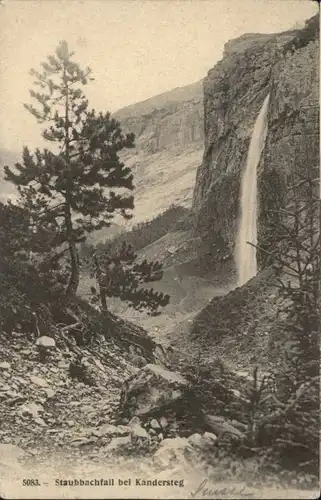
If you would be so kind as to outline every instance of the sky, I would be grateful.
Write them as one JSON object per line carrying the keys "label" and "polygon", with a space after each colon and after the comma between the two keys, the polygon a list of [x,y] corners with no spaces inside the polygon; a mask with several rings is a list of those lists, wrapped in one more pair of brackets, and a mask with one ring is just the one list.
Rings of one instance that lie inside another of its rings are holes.
{"label": "sky", "polygon": [[283,31],[303,22],[317,12],[317,3],[310,0],[101,0],[3,0],[4,5],[0,6],[0,148],[20,152],[25,144],[32,148],[44,146],[41,136],[41,126],[37,124],[36,119],[23,108],[23,103],[31,103],[28,89],[32,88],[32,77],[28,76],[31,68],[39,69],[40,63],[53,53],[60,40],[67,40],[71,49],[75,52],[75,60],[83,66],[91,66],[95,79],[85,89],[91,107],[100,110],[113,112],[122,107],[148,98],[176,87],[187,85],[203,78],[222,56],[223,46],[227,41],[244,33],[270,33]]}

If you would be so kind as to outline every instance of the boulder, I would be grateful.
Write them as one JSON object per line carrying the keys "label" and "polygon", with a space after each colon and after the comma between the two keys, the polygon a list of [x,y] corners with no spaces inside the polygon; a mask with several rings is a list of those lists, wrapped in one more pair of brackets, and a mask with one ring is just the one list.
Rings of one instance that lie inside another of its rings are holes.
{"label": "boulder", "polygon": [[160,419],[160,424],[163,429],[166,429],[164,428],[168,427],[168,422],[167,420],[163,415]]}
{"label": "boulder", "polygon": [[188,441],[192,446],[196,447],[200,447],[200,448],[205,446],[209,443],[198,433],[195,433],[188,437]]}
{"label": "boulder", "polygon": [[5,361],[3,362],[1,362],[0,365],[0,370],[9,370],[11,367],[10,363]]}
{"label": "boulder", "polygon": [[153,461],[156,466],[162,468],[166,468],[174,466],[178,464],[184,464],[188,458],[192,455],[193,451],[193,447],[186,438],[177,437],[172,439],[169,438],[162,440],[158,449],[155,453],[153,457]]}
{"label": "boulder", "polygon": [[31,416],[35,419],[37,419],[41,416],[38,414],[43,413],[43,408],[42,406],[32,402],[31,403],[24,405],[19,408],[18,413],[22,416],[27,415]]}
{"label": "boulder", "polygon": [[203,439],[209,444],[211,445],[215,443],[217,440],[217,436],[214,434],[210,432],[205,432],[203,435]]}
{"label": "boulder", "polygon": [[208,428],[212,430],[218,437],[224,434],[229,434],[241,439],[245,438],[245,434],[238,429],[227,419],[223,417],[206,414],[204,416],[205,423],[207,424]]}
{"label": "boulder", "polygon": [[49,388],[45,388],[44,390],[46,394],[46,397],[49,399],[53,398],[55,395],[56,394],[55,391]]}
{"label": "boulder", "polygon": [[46,336],[42,336],[38,338],[36,342],[36,346],[37,346],[49,349],[55,348],[56,344],[54,339],[50,337]]}
{"label": "boulder", "polygon": [[111,451],[117,451],[124,447],[125,447],[131,444],[131,438],[129,435],[127,436],[113,438],[111,442],[106,446],[106,450]]}
{"label": "boulder", "polygon": [[137,425],[141,425],[141,419],[140,421],[139,417],[135,416],[129,421],[128,425],[131,426]]}
{"label": "boulder", "polygon": [[146,442],[147,440],[148,442],[150,441],[150,437],[146,430],[142,427],[139,425],[136,424],[131,426],[131,435],[133,440],[136,441],[142,441]]}
{"label": "boulder", "polygon": [[182,398],[189,385],[188,381],[179,373],[170,371],[154,364],[148,364],[139,371],[139,372],[128,379],[125,383],[125,387],[121,395],[120,410],[130,416],[142,416],[148,414],[152,411],[160,409],[165,406],[169,405]]}
{"label": "boulder", "polygon": [[156,419],[152,419],[150,423],[150,427],[156,430],[157,429],[161,429],[161,427],[157,420]]}
{"label": "boulder", "polygon": [[31,374],[30,379],[32,383],[41,387],[48,387],[49,384],[48,383],[46,380],[40,377],[33,375],[32,376]]}

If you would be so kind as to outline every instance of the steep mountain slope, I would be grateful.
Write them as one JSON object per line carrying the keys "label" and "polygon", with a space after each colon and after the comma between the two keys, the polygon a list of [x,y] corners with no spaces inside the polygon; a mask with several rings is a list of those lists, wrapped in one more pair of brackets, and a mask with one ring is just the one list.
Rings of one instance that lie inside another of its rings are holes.
{"label": "steep mountain slope", "polygon": [[268,116],[268,132],[266,144],[259,167],[259,238],[262,242],[270,206],[274,208],[285,200],[283,193],[292,169],[302,169],[319,163],[319,77],[318,73],[319,59],[319,20],[316,16],[307,22],[304,29],[269,35],[244,35],[226,44],[223,58],[208,74],[204,82],[205,136],[205,150],[202,164],[198,169],[193,201],[197,232],[233,249],[239,212],[240,177],[245,165],[249,143],[255,121],[266,95],[270,92],[270,100]]}
{"label": "steep mountain slope", "polygon": [[136,138],[136,147],[135,152],[131,151],[126,152],[123,157],[126,162],[133,170],[135,182],[135,210],[133,222],[145,220],[162,212],[173,203],[190,206],[195,182],[196,169],[200,164],[203,152],[203,98],[202,81],[176,89],[120,110],[113,116],[120,121],[125,131],[135,132]]}

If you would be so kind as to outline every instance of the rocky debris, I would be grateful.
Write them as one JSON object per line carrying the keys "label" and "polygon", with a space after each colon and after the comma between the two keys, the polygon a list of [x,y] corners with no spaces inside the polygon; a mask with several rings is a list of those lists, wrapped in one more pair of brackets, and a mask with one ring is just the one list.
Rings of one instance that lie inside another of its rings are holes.
{"label": "rocky debris", "polygon": [[170,371],[154,364],[148,364],[135,375],[129,378],[125,383],[125,388],[122,392],[121,396],[120,409],[121,412],[130,416],[137,415],[139,416],[146,415],[154,410],[160,410],[161,408],[170,404],[181,398],[189,385],[188,381],[179,373]]}
{"label": "rocky debris", "polygon": [[[105,446],[114,437],[130,436],[131,431],[130,427],[113,425],[119,403],[120,389],[124,381],[131,373],[132,366],[123,355],[123,351],[107,341],[89,351],[85,348],[82,349],[86,363],[97,384],[93,387],[70,377],[68,373],[69,363],[76,360],[76,355],[68,349],[64,350],[55,349],[44,364],[34,353],[34,342],[30,341],[23,335],[18,335],[9,343],[0,341],[2,357],[0,368],[0,442],[15,444],[29,450],[34,448],[53,449],[64,447],[70,447],[76,452],[93,447]],[[114,356],[113,367],[109,364],[110,355]],[[81,430],[89,428],[84,437]],[[76,441],[72,444],[74,437]]]}

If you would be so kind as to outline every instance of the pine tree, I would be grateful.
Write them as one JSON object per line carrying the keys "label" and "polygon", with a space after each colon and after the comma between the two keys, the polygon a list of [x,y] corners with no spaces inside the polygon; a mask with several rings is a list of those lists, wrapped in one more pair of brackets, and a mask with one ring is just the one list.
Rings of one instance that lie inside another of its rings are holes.
{"label": "pine tree", "polygon": [[61,42],[53,55],[43,62],[41,71],[30,70],[35,79],[34,85],[40,88],[39,92],[30,89],[31,96],[39,106],[25,105],[26,109],[36,117],[39,123],[45,123],[49,126],[43,132],[43,137],[52,144],[54,151],[36,149],[33,155],[26,146],[23,151],[22,162],[15,165],[15,171],[5,166],[6,178],[17,186],[21,197],[20,203],[30,210],[32,223],[37,231],[49,224],[55,228],[51,242],[52,248],[60,248],[63,244],[67,246],[70,259],[71,271],[67,291],[67,296],[76,293],[79,283],[79,259],[77,243],[84,241],[86,233],[108,226],[116,213],[126,218],[130,218],[133,207],[133,196],[125,193],[134,189],[132,171],[120,161],[119,152],[125,148],[134,148],[134,134],[124,135],[118,122],[107,113],[89,110],[88,102],[80,86],[85,86],[91,78],[91,69],[82,70],[73,60],[73,53],[69,51],[67,43]]}
{"label": "pine tree", "polygon": [[257,433],[261,440],[263,435],[269,436],[268,441],[272,446],[273,456],[278,458],[285,467],[296,467],[317,475],[319,468],[319,407],[320,395],[319,391],[320,321],[320,277],[320,209],[319,186],[319,168],[310,168],[303,172],[293,173],[288,191],[286,206],[279,208],[273,229],[274,241],[279,242],[269,252],[275,271],[281,299],[278,313],[279,319],[278,330],[283,339],[284,358],[275,373],[276,391],[269,399],[272,411],[259,422]]}
{"label": "pine tree", "polygon": [[132,246],[124,242],[119,250],[112,255],[104,253],[100,255],[94,251],[92,262],[92,273],[96,279],[98,287],[98,293],[95,287],[91,288],[93,302],[100,302],[102,313],[107,312],[107,297],[115,297],[127,302],[129,306],[140,311],[147,310],[149,315],[159,315],[159,307],[163,307],[167,305],[170,299],[169,295],[157,292],[152,288],[145,288],[145,284],[161,280],[163,276],[162,266],[158,261],[149,263],[146,259],[140,263],[136,262],[137,256],[134,252]]}

